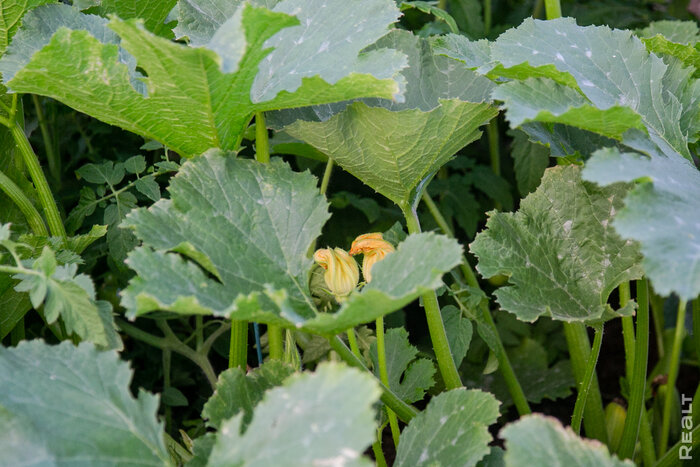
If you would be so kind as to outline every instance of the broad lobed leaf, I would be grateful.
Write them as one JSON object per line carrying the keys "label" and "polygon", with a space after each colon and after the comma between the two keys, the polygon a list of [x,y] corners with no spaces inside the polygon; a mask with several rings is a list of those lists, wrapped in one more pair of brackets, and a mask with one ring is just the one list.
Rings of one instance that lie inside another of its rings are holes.
{"label": "broad lobed leaf", "polygon": [[319,366],[313,374],[296,374],[286,380],[283,386],[269,390],[256,408],[250,426],[243,432],[241,425],[243,414],[239,414],[222,424],[208,462],[209,466],[249,465],[254,466],[277,465],[284,466],[338,464],[350,466],[371,465],[368,459],[362,457],[362,452],[371,444],[375,434],[375,422],[372,404],[379,399],[380,391],[379,386],[372,377],[358,370],[327,362]]}
{"label": "broad lobed leaf", "polygon": [[158,398],[143,391],[135,399],[129,389],[131,371],[114,351],[98,352],[92,344],[82,343],[77,347],[67,341],[55,346],[50,346],[39,340],[21,342],[16,348],[0,348],[0,406],[24,423],[24,431],[17,433],[5,430],[0,435],[0,445],[13,444],[12,436],[22,435],[39,448],[43,448],[44,456],[55,459],[56,465],[78,465],[88,460],[94,465],[116,466],[125,464],[162,466],[168,464],[168,455],[163,442],[163,425],[157,421]]}
{"label": "broad lobed leaf", "polygon": [[576,166],[560,166],[546,170],[539,188],[523,200],[517,213],[492,212],[487,223],[487,229],[478,234],[470,249],[480,259],[476,269],[485,277],[503,274],[509,277],[509,285],[499,288],[495,293],[500,306],[525,321],[534,321],[542,315],[565,321],[593,321],[604,318],[608,296],[616,286],[625,281],[641,278],[641,259],[636,242],[623,240],[612,228],[611,221],[622,206],[622,200],[627,192],[627,186],[618,184],[602,189],[581,180],[581,169]]}
{"label": "broad lobed leaf", "polygon": [[[4,81],[14,91],[46,95],[106,122],[158,141],[185,156],[197,155],[212,147],[236,149],[242,133],[254,112],[374,96],[391,98],[400,96],[400,85],[393,79],[405,63],[405,56],[393,50],[382,49],[360,54],[362,50],[386,33],[387,27],[397,19],[399,12],[390,0],[371,0],[361,10],[339,0],[287,0],[275,5],[275,12],[245,3],[222,23],[205,46],[191,47],[169,41],[146,30],[135,20],[106,19],[84,14],[66,5],[52,5],[36,9],[29,13],[0,65]],[[145,73],[136,72],[136,63]]]}
{"label": "broad lobed leaf", "polygon": [[414,300],[423,292],[440,287],[442,274],[458,264],[462,249],[456,241],[430,233],[410,236],[390,255],[373,269],[373,281],[360,292],[352,294],[336,313],[317,313],[307,285],[311,261],[305,254],[328,218],[327,203],[316,187],[316,179],[308,173],[296,173],[279,160],[264,164],[211,152],[184,165],[170,185],[170,199],[161,200],[148,209],[134,210],[124,223],[145,243],[130,254],[127,262],[137,273],[123,293],[122,302],[131,318],[158,309],[187,314],[212,314],[281,325],[323,333],[335,333],[371,320],[402,307]]}
{"label": "broad lobed leaf", "polygon": [[641,152],[622,152],[616,148],[607,148],[596,151],[583,170],[583,178],[604,186],[619,182],[639,181],[625,198],[625,202],[613,222],[614,228],[622,237],[638,241],[644,256],[643,262],[644,272],[652,282],[656,291],[662,295],[675,293],[685,300],[691,300],[700,294],[700,223],[696,214],[700,211],[700,171],[680,154],[668,148],[664,151],[652,145],[642,137],[630,135],[627,140],[628,146]]}

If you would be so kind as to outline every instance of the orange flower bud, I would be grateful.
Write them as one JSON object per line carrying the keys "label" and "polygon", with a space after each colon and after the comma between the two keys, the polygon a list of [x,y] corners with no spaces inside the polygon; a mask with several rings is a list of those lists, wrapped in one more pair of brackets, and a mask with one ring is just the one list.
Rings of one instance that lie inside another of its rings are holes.
{"label": "orange flower bud", "polygon": [[364,276],[368,284],[371,280],[371,269],[375,263],[383,259],[389,253],[395,251],[392,244],[383,239],[382,233],[368,233],[359,236],[353,241],[350,252],[351,255],[364,254],[362,266]]}
{"label": "orange flower bud", "polygon": [[315,252],[313,256],[314,261],[326,270],[324,274],[324,279],[330,291],[339,303],[343,300],[354,290],[358,283],[359,279],[359,270],[356,261],[344,250],[340,248],[332,249],[320,249]]}

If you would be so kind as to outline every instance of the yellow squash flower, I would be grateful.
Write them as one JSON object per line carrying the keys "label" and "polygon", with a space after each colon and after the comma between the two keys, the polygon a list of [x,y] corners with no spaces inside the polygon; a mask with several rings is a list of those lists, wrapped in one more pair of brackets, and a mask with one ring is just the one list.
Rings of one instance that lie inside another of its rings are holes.
{"label": "yellow squash flower", "polygon": [[355,288],[359,281],[359,270],[356,261],[344,250],[340,248],[329,249],[319,249],[314,253],[313,258],[315,262],[325,269],[324,278],[327,286],[338,302],[344,300]]}
{"label": "yellow squash flower", "polygon": [[375,263],[383,259],[389,253],[395,250],[392,244],[383,239],[382,233],[368,233],[359,236],[353,241],[350,252],[351,255],[364,254],[362,266],[364,277],[368,283],[371,281],[371,269]]}

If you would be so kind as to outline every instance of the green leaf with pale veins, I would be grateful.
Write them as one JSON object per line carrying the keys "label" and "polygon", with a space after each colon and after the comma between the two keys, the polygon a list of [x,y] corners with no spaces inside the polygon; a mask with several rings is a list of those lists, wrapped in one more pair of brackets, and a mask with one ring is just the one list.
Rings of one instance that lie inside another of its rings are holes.
{"label": "green leaf with pale veins", "polygon": [[580,166],[561,166],[547,169],[538,189],[523,200],[517,213],[490,212],[486,230],[478,234],[470,249],[480,259],[476,269],[485,277],[503,274],[509,277],[509,285],[499,288],[495,293],[500,306],[524,321],[534,321],[542,315],[565,321],[593,321],[612,316],[606,313],[608,296],[620,283],[642,277],[641,258],[638,245],[634,242],[622,239],[612,227],[611,221],[622,206],[628,187],[622,184],[601,188],[581,180]]}
{"label": "green leaf with pale veins", "polygon": [[640,130],[646,129],[641,118],[633,109],[625,106],[615,105],[603,110],[591,105],[587,99],[574,89],[557,83],[549,79],[530,78],[523,81],[512,81],[498,86],[492,94],[493,98],[503,101],[507,109],[506,116],[512,127],[519,127],[524,123],[534,121],[548,123],[558,123],[572,126],[620,140],[624,132],[632,128]]}
{"label": "green leaf with pale veins", "polygon": [[441,286],[441,275],[458,264],[462,249],[457,242],[446,237],[427,233],[408,237],[397,250],[375,266],[372,282],[346,300],[336,313],[317,313],[308,286],[311,261],[306,255],[311,242],[317,237],[329,216],[326,201],[316,188],[317,180],[308,173],[295,173],[282,161],[274,161],[268,165],[211,152],[184,165],[169,187],[171,198],[161,200],[148,209],[139,209],[132,212],[125,222],[145,244],[130,254],[126,263],[138,273],[123,292],[122,302],[131,317],[161,309],[186,314],[211,314],[280,325],[321,333],[338,333],[403,307],[425,292]]}
{"label": "green leaf with pale veins", "polygon": [[463,316],[461,311],[456,306],[448,305],[441,308],[441,313],[447,336],[450,348],[456,367],[460,366],[469,349],[473,333],[473,327],[471,321]]}
{"label": "green leaf with pale veins", "polygon": [[26,12],[41,5],[56,3],[57,0],[4,0],[0,5],[0,57],[4,54],[12,38],[22,23],[22,18]]}
{"label": "green leaf with pale veins", "polygon": [[254,407],[262,400],[264,392],[283,383],[282,382],[294,372],[293,368],[279,361],[270,361],[246,374],[239,368],[232,368],[220,373],[215,392],[205,404],[202,413],[203,418],[208,420],[207,424],[214,428],[219,428],[224,421],[229,419],[240,412],[244,412],[241,429],[246,428],[252,419]]}
{"label": "green leaf with pale veins", "polygon": [[223,423],[207,464],[211,467],[237,465],[260,466],[338,465],[351,466],[370,466],[370,461],[362,456],[363,451],[372,443],[375,433],[375,415],[372,405],[380,396],[379,386],[371,376],[358,370],[331,363],[319,365],[314,373],[296,374],[285,381],[284,385],[270,390],[255,409],[252,421],[244,433],[241,426],[243,414],[239,414]]}
{"label": "green leaf with pale veins", "polygon": [[[608,112],[617,106],[629,108],[640,117],[651,139],[658,144],[669,144],[686,157],[690,157],[687,143],[695,141],[700,125],[699,113],[700,85],[692,77],[693,70],[667,65],[658,57],[648,53],[644,45],[629,31],[613,30],[604,26],[579,27],[572,18],[562,18],[549,21],[526,19],[521,25],[502,34],[491,46],[491,59],[507,68],[527,62],[530,66],[539,67],[553,64],[558,72],[570,74],[575,80],[581,93],[590,104],[601,111]],[[540,111],[540,99],[533,97],[531,101],[531,111]],[[584,113],[581,118],[592,118]],[[559,89],[557,94],[564,94],[563,90]]]}
{"label": "green leaf with pale veins", "polygon": [[420,182],[447,162],[464,146],[480,137],[481,132],[477,129],[497,114],[497,109],[489,104],[489,96],[494,85],[487,79],[479,76],[448,58],[434,55],[429,43],[405,31],[394,31],[378,42],[376,46],[394,48],[408,55],[409,67],[401,73],[407,81],[405,103],[369,99],[356,103],[285,112],[277,116],[276,126],[284,126],[285,131],[313,146],[330,157],[339,165],[375,190],[405,208]]}
{"label": "green leaf with pale veins", "polygon": [[21,280],[15,287],[16,291],[27,292],[34,308],[39,308],[43,303],[43,312],[47,323],[54,323],[60,315],[68,333],[72,333],[103,348],[114,348],[121,349],[122,345],[111,312],[111,305],[107,302],[95,300],[94,286],[90,277],[84,274],[77,274],[77,264],[72,264],[57,266],[54,252],[48,247],[44,247],[41,255],[32,264],[32,273],[17,274],[13,278]]}
{"label": "green leaf with pale veins", "polygon": [[[433,376],[436,370],[434,365],[429,359],[417,358],[418,350],[409,343],[407,331],[403,328],[389,329],[385,334],[386,362],[389,386],[392,391],[405,402],[410,404],[422,400],[426,392],[435,383]],[[369,348],[375,374],[379,378],[379,369],[376,340]]]}
{"label": "green leaf with pale veins", "polygon": [[563,427],[559,421],[553,418],[537,414],[525,416],[515,423],[507,425],[500,433],[500,437],[505,439],[505,466],[510,467],[529,467],[537,465],[574,465],[582,467],[631,467],[635,464],[628,460],[622,461],[610,454],[606,446],[598,441],[580,438],[568,427]]}
{"label": "green leaf with pale veins", "polygon": [[174,25],[173,21],[166,24],[166,19],[173,8],[176,4],[178,0],[96,0],[96,8],[89,9],[91,13],[95,13],[107,17],[113,14],[124,20],[137,18],[143,20],[146,29],[158,35],[168,38],[173,38],[172,28]]}
{"label": "green leaf with pale veins", "polygon": [[545,170],[549,164],[550,150],[542,145],[529,141],[527,136],[524,132],[516,130],[512,130],[508,132],[513,138],[511,156],[514,160],[514,169],[519,193],[523,197],[532,192],[538,187]]}
{"label": "green leaf with pale veins", "polygon": [[[164,433],[162,423],[157,422],[158,398],[143,391],[134,399],[129,388],[132,373],[128,366],[114,351],[98,352],[92,344],[82,343],[77,347],[66,341],[56,346],[50,346],[39,340],[21,342],[16,348],[0,348],[0,406],[31,425],[37,442],[43,444],[59,465],[94,465],[119,466],[128,464],[160,466],[167,465],[169,457],[163,442]],[[11,434],[4,430],[0,435],[2,445]]]}
{"label": "green leaf with pale veins", "polygon": [[696,21],[676,21],[664,20],[653,22],[648,26],[636,32],[649,51],[660,56],[669,55],[677,58],[686,66],[694,66],[696,78],[700,72],[700,46],[698,43],[700,40],[700,29]]}
{"label": "green leaf with pale veins", "polygon": [[477,390],[470,390],[459,388],[441,394],[431,399],[426,409],[413,418],[401,434],[395,467],[409,466],[413,467],[428,466],[473,466],[490,451],[488,445],[492,438],[487,427],[495,422],[499,415],[499,403],[491,394]]}
{"label": "green leaf with pale veins", "polygon": [[639,181],[625,199],[624,205],[613,222],[613,227],[622,237],[638,241],[644,256],[643,265],[645,273],[652,282],[657,293],[664,295],[675,293],[685,300],[691,300],[700,294],[700,221],[697,214],[700,210],[700,171],[691,163],[669,147],[664,151],[654,147],[641,137],[629,137],[626,142],[628,146],[643,153],[621,152],[615,148],[607,148],[596,151],[583,170],[583,178],[604,185],[619,182]]}
{"label": "green leaf with pale veins", "polygon": [[[394,79],[405,64],[405,57],[395,50],[381,49],[360,53],[384,34],[400,13],[391,0],[369,0],[360,8],[340,0],[287,0],[275,5],[275,11],[245,3],[221,24],[205,45],[192,47],[155,36],[135,20],[106,19],[84,14],[64,4],[38,8],[29,13],[0,65],[4,81],[13,91],[35,93],[52,97],[76,109],[106,122],[158,141],[185,156],[197,155],[212,147],[235,149],[254,112],[328,103],[364,97],[400,98],[400,85]],[[136,64],[146,73],[145,77],[136,71]]]}

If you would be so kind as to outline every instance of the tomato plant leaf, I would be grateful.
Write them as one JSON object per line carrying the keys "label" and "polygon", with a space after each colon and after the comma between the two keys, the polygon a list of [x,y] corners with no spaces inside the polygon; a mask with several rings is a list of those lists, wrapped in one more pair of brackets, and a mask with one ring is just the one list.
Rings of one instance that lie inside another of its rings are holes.
{"label": "tomato plant leaf", "polygon": [[641,277],[641,257],[636,243],[622,239],[613,229],[610,222],[622,207],[622,201],[627,191],[627,186],[619,184],[601,189],[593,184],[581,181],[579,166],[560,166],[546,170],[539,188],[523,200],[517,213],[491,212],[486,230],[478,234],[470,249],[480,259],[477,268],[485,278],[503,274],[509,277],[509,285],[499,288],[495,293],[500,306],[524,321],[534,321],[542,315],[565,321],[593,321],[603,318],[608,296],[619,283]]}
{"label": "tomato plant leaf", "polygon": [[[401,328],[389,329],[385,334],[386,363],[389,383],[389,388],[399,397],[407,403],[413,403],[423,399],[425,393],[435,383],[433,376],[436,370],[434,365],[430,360],[423,358],[417,358],[418,350],[409,342],[407,330]],[[375,375],[380,378],[376,341],[371,344],[370,353]]]}
{"label": "tomato plant leaf", "polygon": [[489,452],[489,443],[492,439],[487,426],[495,422],[499,415],[499,403],[491,394],[477,390],[469,390],[461,388],[445,392],[432,398],[425,410],[412,419],[401,434],[395,467],[410,466],[451,465],[473,466]]}
{"label": "tomato plant leaf", "polygon": [[244,414],[240,413],[222,424],[209,459],[208,466],[253,465],[319,465],[330,460],[348,466],[369,466],[370,461],[362,457],[362,452],[373,442],[375,431],[375,415],[372,405],[380,396],[379,386],[372,377],[358,370],[335,364],[326,363],[319,366],[314,373],[295,374],[286,380],[283,386],[269,390],[255,409],[251,423],[243,433],[241,425]]}
{"label": "tomato plant leaf", "polygon": [[399,103],[386,100],[373,100],[286,112],[274,117],[273,124],[331,157],[339,165],[375,190],[401,206],[406,206],[420,181],[450,160],[457,151],[480,136],[478,128],[497,114],[497,110],[488,102],[493,85],[490,81],[456,64],[449,58],[434,55],[428,42],[403,31],[394,31],[378,42],[376,46],[394,48],[408,55],[409,67],[401,73],[407,81],[405,102]]}
{"label": "tomato plant leaf", "polygon": [[628,460],[623,461],[610,454],[606,446],[598,441],[583,439],[578,436],[568,427],[563,427],[559,421],[553,418],[536,414],[526,416],[514,423],[507,425],[500,433],[500,437],[506,439],[505,464],[514,467],[527,467],[535,465],[575,465],[585,467],[613,467],[634,466],[632,462]]}
{"label": "tomato plant leaf", "polygon": [[643,153],[621,152],[616,148],[607,148],[597,151],[583,170],[583,178],[604,185],[619,182],[639,181],[625,198],[624,205],[613,222],[614,228],[622,237],[638,241],[644,256],[643,263],[644,270],[659,294],[666,295],[676,292],[682,299],[691,300],[700,293],[700,225],[696,215],[700,210],[700,173],[695,166],[670,148],[663,152],[641,137],[634,139],[630,137],[627,145]]}
{"label": "tomato plant leaf", "polygon": [[[47,95],[96,118],[157,141],[185,156],[197,155],[212,147],[236,150],[242,133],[255,112],[373,96],[389,98],[400,97],[399,83],[393,79],[405,63],[405,57],[395,50],[383,49],[360,54],[363,49],[383,35],[400,14],[392,1],[372,0],[359,9],[339,0],[286,0],[275,7],[275,12],[245,3],[217,29],[206,47],[192,47],[159,37],[148,31],[136,20],[106,19],[82,13],[66,5],[51,5],[36,9],[29,13],[0,65],[3,78],[13,91]],[[369,10],[376,13],[370,21],[366,15]],[[306,41],[302,48],[290,50]],[[354,40],[345,41],[351,34]]]}
{"label": "tomato plant leaf", "polygon": [[129,255],[127,262],[138,274],[124,291],[122,302],[131,318],[158,309],[188,314],[211,314],[282,325],[321,333],[337,333],[405,306],[426,291],[440,286],[442,274],[458,264],[462,249],[456,241],[433,234],[413,235],[401,244],[396,252],[375,266],[372,282],[346,300],[337,313],[317,313],[308,286],[311,260],[307,258],[307,250],[328,218],[327,203],[316,187],[317,180],[308,173],[295,173],[279,159],[268,165],[211,152],[184,165],[169,187],[171,198],[161,200],[148,209],[137,209],[130,214],[123,225],[130,228],[145,244]]}
{"label": "tomato plant leaf", "polygon": [[254,407],[262,400],[264,392],[283,383],[282,382],[294,372],[293,368],[279,361],[270,361],[246,374],[240,368],[233,368],[220,373],[215,392],[204,405],[202,413],[203,418],[208,419],[207,425],[218,429],[224,421],[229,419],[240,412],[244,412],[241,422],[241,427],[244,431],[252,419]]}
{"label": "tomato plant leaf", "polygon": [[[67,341],[53,347],[38,340],[22,342],[15,348],[0,348],[0,405],[13,414],[31,424],[39,442],[45,445],[49,454],[55,457],[57,464],[74,465],[86,462],[102,465],[123,465],[127,463],[143,465],[165,465],[169,456],[163,442],[163,425],[157,421],[158,398],[143,391],[134,399],[129,389],[131,373],[127,363],[121,360],[116,351],[98,352],[92,344],[82,343],[77,347]],[[0,436],[5,441],[12,431],[3,430]]]}

